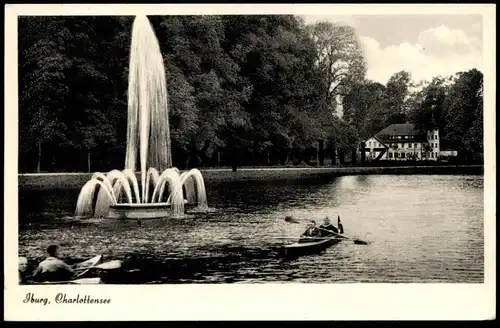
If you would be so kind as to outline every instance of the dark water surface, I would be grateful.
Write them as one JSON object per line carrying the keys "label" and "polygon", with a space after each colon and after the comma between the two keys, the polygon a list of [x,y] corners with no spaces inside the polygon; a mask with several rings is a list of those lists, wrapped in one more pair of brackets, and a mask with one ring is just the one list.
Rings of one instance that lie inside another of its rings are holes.
{"label": "dark water surface", "polygon": [[[104,282],[118,284],[169,283],[342,282],[483,282],[483,246],[483,176],[431,175],[371,175],[367,176],[347,176],[328,179],[309,179],[273,181],[206,183],[208,202],[213,212],[202,214],[190,214],[181,219],[143,221],[142,227],[135,222],[104,219],[92,219],[77,221],[68,217],[72,215],[79,190],[69,191],[20,192],[20,222],[19,241],[20,255],[29,258],[30,270],[45,256],[44,251],[47,245],[56,242],[62,246],[62,257],[70,263],[102,253],[106,260],[117,259],[123,260],[123,267],[115,272],[102,273]],[[299,236],[303,231],[305,225],[288,223],[283,220],[287,214],[298,218],[322,220],[327,215],[335,222],[338,214],[342,219],[346,235],[368,241],[370,245],[357,245],[347,240],[335,245],[320,254],[300,257],[296,259],[283,259],[274,251],[275,247],[295,241],[279,238]]]}

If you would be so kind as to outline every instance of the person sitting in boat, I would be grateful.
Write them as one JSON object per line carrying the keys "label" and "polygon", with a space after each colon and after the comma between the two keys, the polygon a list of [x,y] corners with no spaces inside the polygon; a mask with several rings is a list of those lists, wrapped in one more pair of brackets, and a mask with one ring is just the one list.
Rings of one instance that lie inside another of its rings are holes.
{"label": "person sitting in boat", "polygon": [[334,236],[337,234],[339,234],[339,230],[333,225],[331,223],[329,217],[325,217],[324,222],[324,223],[320,226],[321,236],[327,237],[328,236]]}
{"label": "person sitting in boat", "polygon": [[322,236],[334,236],[338,234],[342,234],[344,232],[343,227],[343,226],[340,220],[340,216],[338,216],[338,228],[331,224],[329,217],[324,218],[324,222],[325,223],[320,226],[320,230],[322,234]]}
{"label": "person sitting in boat", "polygon": [[24,280],[24,272],[26,271],[27,267],[27,258],[25,257],[19,257],[19,283],[22,283]]}
{"label": "person sitting in boat", "polygon": [[313,220],[311,220],[306,231],[300,236],[303,237],[314,237],[321,236],[321,231],[316,226],[316,222]]}
{"label": "person sitting in boat", "polygon": [[39,264],[32,277],[33,278],[38,281],[59,281],[68,280],[75,274],[71,267],[63,261],[58,258],[58,245],[50,245],[47,249],[48,257],[43,261]]}

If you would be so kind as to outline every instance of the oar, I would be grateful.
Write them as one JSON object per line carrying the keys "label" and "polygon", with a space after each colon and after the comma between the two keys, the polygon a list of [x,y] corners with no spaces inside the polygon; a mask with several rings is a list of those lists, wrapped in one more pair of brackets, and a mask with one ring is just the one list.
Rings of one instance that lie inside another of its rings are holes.
{"label": "oar", "polygon": [[[369,244],[365,241],[359,239],[355,239],[344,235],[339,234],[329,230],[318,227],[321,230],[323,230],[343,238],[351,240],[356,244],[366,245]],[[285,221],[291,223],[304,223],[307,221],[303,220],[299,220],[294,218],[290,216],[286,216],[288,217],[285,217]]]}
{"label": "oar", "polygon": [[121,267],[121,261],[119,260],[114,260],[112,261],[106,262],[98,265],[87,267],[77,268],[73,269],[73,271],[82,270],[93,269],[108,270],[112,270],[117,269]]}

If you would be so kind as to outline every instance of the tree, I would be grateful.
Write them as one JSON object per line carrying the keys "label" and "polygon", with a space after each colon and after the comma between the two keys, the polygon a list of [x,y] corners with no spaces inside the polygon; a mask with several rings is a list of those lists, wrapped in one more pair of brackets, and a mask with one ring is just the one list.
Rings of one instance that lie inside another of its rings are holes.
{"label": "tree", "polygon": [[451,86],[450,91],[445,100],[446,114],[445,113],[446,125],[446,140],[451,147],[458,150],[459,154],[467,159],[473,159],[482,158],[483,146],[483,132],[482,128],[483,122],[483,74],[475,68],[468,71],[459,73],[456,82]]}
{"label": "tree", "polygon": [[401,71],[396,73],[391,77],[387,83],[386,88],[386,105],[390,115],[388,118],[388,124],[405,123],[407,119],[408,115],[408,110],[407,101],[409,94],[409,88],[411,81],[411,76],[409,72]]}
{"label": "tree", "polygon": [[441,135],[443,138],[445,131],[445,109],[444,101],[448,91],[444,81],[446,80],[441,77],[436,77],[426,86],[414,96],[412,107],[409,114],[412,122],[414,122],[417,128],[419,128],[425,131],[429,130],[438,129],[441,131]]}
{"label": "tree", "polygon": [[[68,130],[64,120],[64,105],[67,100],[69,90],[66,81],[67,69],[72,65],[72,61],[62,52],[69,37],[69,32],[61,20],[55,18],[39,17],[35,18],[22,18],[20,24],[21,33],[19,58],[20,66],[20,95],[19,99],[20,135],[21,144],[20,151],[28,152],[35,146],[37,150],[37,171],[40,172],[42,168],[42,150],[44,145],[50,146],[55,145],[65,145],[70,142],[67,135]],[[29,35],[29,31],[33,31],[35,35]]]}
{"label": "tree", "polygon": [[319,121],[326,121],[318,102],[319,98],[318,87],[319,79],[316,71],[310,69],[314,66],[315,48],[305,30],[303,23],[292,16],[228,16],[224,18],[226,29],[226,40],[224,44],[226,50],[241,68],[240,75],[251,84],[251,96],[244,109],[249,113],[253,130],[249,138],[257,143],[257,147],[261,148],[269,144],[279,147],[287,147],[294,145],[307,143],[321,135]]}
{"label": "tree", "polygon": [[368,81],[355,84],[349,93],[343,98],[344,118],[354,129],[361,140],[365,140],[386,126],[392,114],[386,105],[387,99],[387,94],[386,87],[378,82]]}
{"label": "tree", "polygon": [[366,73],[366,63],[363,55],[363,51],[357,37],[355,29],[349,26],[335,24],[328,22],[320,22],[308,27],[310,35],[317,46],[316,65],[323,78],[321,89],[324,101],[327,106],[333,106],[337,96],[347,94],[355,82],[362,81]]}
{"label": "tree", "polygon": [[177,150],[176,155],[183,157],[182,153],[189,153],[190,149],[202,146],[208,139],[214,147],[226,145],[229,141],[245,135],[245,131],[251,129],[250,121],[243,107],[248,101],[251,87],[239,74],[240,68],[223,47],[225,40],[225,27],[223,18],[218,16],[169,16],[153,19],[153,25],[157,26],[157,35],[162,49],[165,53],[165,64],[168,78],[170,115],[171,119],[172,143]]}

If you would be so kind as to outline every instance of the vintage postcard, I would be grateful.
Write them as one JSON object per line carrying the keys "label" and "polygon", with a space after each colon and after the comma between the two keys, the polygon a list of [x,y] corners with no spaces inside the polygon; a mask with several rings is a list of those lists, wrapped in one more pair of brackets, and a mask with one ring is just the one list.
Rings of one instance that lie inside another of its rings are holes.
{"label": "vintage postcard", "polygon": [[5,317],[8,321],[179,320],[294,320],[463,319],[484,320],[495,319],[495,182],[496,178],[495,141],[495,5],[65,5],[6,5],[5,88]]}

